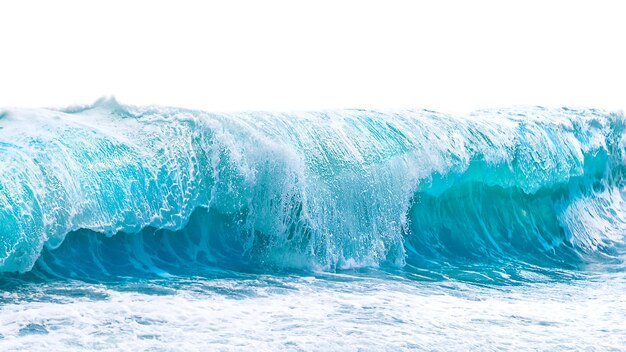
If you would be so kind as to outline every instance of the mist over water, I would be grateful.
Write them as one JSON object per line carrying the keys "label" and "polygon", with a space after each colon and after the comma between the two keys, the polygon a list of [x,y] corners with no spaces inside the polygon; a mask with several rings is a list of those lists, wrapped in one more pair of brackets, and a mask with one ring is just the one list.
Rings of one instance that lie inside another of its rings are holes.
{"label": "mist over water", "polygon": [[45,345],[61,349],[170,349],[174,341],[184,341],[183,349],[244,348],[308,350],[477,349],[622,349],[618,336],[624,336],[624,236],[626,232],[626,119],[623,114],[597,110],[554,109],[531,107],[478,111],[462,117],[425,110],[382,111],[356,110],[280,113],[257,112],[220,114],[174,108],[126,106],[104,98],[93,105],[62,109],[11,109],[0,112],[0,302],[0,347],[35,351]]}

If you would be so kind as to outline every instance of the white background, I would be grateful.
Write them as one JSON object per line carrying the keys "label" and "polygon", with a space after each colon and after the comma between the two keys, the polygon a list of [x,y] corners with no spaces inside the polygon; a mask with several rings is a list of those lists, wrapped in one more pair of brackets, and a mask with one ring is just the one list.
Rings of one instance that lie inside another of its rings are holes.
{"label": "white background", "polygon": [[92,102],[104,95],[115,95],[121,103],[170,105],[213,110],[300,110],[340,108],[427,108],[460,113],[477,108],[526,104],[556,106],[587,106],[614,109],[626,108],[626,13],[619,1],[383,1],[230,1],[212,2],[179,0],[167,2],[153,1],[0,1],[0,106],[60,106]]}

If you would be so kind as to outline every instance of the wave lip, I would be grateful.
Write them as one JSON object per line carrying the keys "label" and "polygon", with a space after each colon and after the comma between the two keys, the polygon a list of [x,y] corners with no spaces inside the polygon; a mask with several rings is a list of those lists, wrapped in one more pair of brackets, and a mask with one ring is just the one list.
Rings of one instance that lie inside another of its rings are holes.
{"label": "wave lip", "polygon": [[[92,105],[59,109],[9,109],[0,118],[0,262],[0,272],[26,272],[32,268],[43,253],[57,262],[64,260],[53,255],[68,233],[134,234],[151,229],[169,231],[172,235],[149,245],[158,252],[191,260],[214,262],[220,257],[261,265],[329,270],[365,266],[441,263],[507,258],[546,265],[570,264],[596,256],[618,258],[626,229],[624,171],[626,163],[625,115],[595,110],[549,109],[538,107],[480,111],[461,117],[421,110],[387,112],[355,110],[289,113],[263,113],[217,114],[173,108],[124,106],[109,98]],[[156,255],[140,256],[147,242],[138,240],[123,260],[153,261]],[[99,259],[100,241],[78,241],[85,252]],[[207,216],[192,216],[199,209],[205,209]],[[187,246],[176,245],[178,233]]]}

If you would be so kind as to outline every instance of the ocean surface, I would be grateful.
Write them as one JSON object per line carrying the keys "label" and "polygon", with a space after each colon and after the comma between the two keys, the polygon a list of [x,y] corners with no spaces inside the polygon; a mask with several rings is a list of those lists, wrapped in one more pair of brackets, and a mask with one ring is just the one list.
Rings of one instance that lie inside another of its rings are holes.
{"label": "ocean surface", "polygon": [[529,107],[478,111],[461,117],[427,110],[212,113],[177,108],[128,106],[104,98],[92,105],[53,109],[0,109],[0,351],[126,350],[131,351],[283,350],[292,351],[450,351],[469,350],[626,351],[626,119],[623,113],[589,109]]}

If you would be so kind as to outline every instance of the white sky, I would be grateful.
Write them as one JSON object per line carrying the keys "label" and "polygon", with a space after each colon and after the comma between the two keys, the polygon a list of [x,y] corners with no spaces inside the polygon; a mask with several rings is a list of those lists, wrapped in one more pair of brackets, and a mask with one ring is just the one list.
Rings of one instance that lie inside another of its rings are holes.
{"label": "white sky", "polygon": [[611,109],[626,108],[626,3],[603,1],[368,1],[169,1],[25,1],[0,1],[0,106],[60,106],[92,102],[104,95],[115,95],[122,103],[171,105],[209,110],[299,110],[339,108],[427,108],[460,113],[477,108],[525,104],[556,106],[589,106]]}

